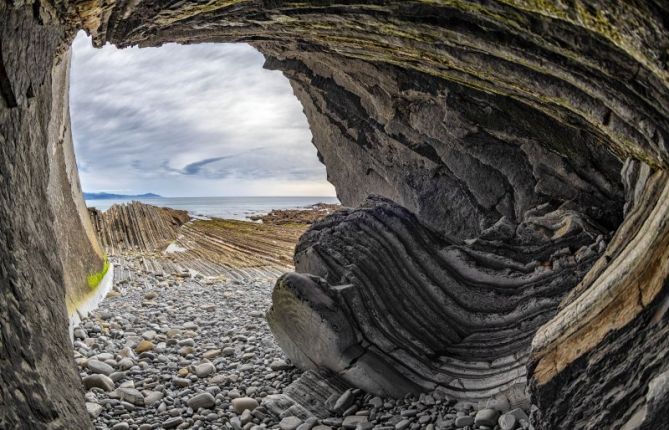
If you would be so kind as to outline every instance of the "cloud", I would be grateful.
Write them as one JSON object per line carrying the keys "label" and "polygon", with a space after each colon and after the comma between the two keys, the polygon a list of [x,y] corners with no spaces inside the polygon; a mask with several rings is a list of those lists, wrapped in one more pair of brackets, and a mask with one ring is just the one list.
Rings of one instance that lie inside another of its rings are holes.
{"label": "cloud", "polygon": [[280,72],[262,69],[263,56],[246,44],[165,45],[159,48],[130,48],[119,50],[112,46],[94,49],[89,39],[81,32],[74,41],[70,96],[74,140],[83,188],[88,191],[122,190],[130,193],[155,192],[169,196],[206,195],[257,195],[265,190],[276,195],[323,193],[334,196],[334,190],[326,180],[325,167],[319,163],[305,116],[286,79]]}
{"label": "cloud", "polygon": [[194,175],[199,173],[202,169],[202,168],[208,164],[229,158],[229,156],[225,156],[221,157],[218,157],[206,159],[193,163],[186,165],[182,171],[186,175]]}

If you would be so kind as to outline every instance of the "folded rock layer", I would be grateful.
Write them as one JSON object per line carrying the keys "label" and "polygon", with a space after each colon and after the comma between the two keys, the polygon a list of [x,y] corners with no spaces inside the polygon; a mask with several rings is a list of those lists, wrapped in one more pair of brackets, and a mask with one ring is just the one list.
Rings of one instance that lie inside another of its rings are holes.
{"label": "folded rock layer", "polygon": [[526,362],[533,333],[554,315],[561,298],[579,282],[605,246],[601,230],[579,214],[563,209],[534,213],[516,229],[527,237],[531,231],[546,238],[542,246],[523,246],[524,237],[512,231],[503,241],[480,239],[468,245],[451,243],[420,223],[413,214],[386,199],[372,198],[360,209],[340,211],[313,226],[298,242],[295,259],[296,270],[310,275],[288,274],[278,281],[268,319],[279,343],[294,361],[307,368],[325,367],[352,383],[374,393],[401,396],[408,392],[440,389],[453,398],[472,400],[490,398],[500,393],[507,394],[512,403],[525,400]]}

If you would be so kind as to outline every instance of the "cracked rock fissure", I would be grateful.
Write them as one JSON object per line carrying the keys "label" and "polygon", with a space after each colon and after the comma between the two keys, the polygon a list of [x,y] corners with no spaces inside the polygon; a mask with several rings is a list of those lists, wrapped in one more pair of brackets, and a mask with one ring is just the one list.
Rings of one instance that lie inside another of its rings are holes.
{"label": "cracked rock fissure", "polygon": [[345,209],[313,225],[300,239],[295,252],[295,271],[278,280],[268,318],[278,343],[294,362],[372,392],[400,396],[408,392],[437,390],[452,398],[470,400],[506,395],[511,404],[536,406],[531,417],[536,428],[653,429],[669,427],[666,375],[668,370],[669,218],[669,7],[662,1],[568,0],[374,1],[358,2],[255,0],[169,1],[141,0],[9,2],[0,5],[0,428],[84,429],[90,426],[67,338],[67,315],[85,295],[87,274],[99,272],[104,257],[82,199],[73,155],[67,98],[69,47],[79,28],[93,36],[95,44],[157,46],[163,43],[248,42],[266,56],[266,67],[284,72],[305,110],[319,155]]}

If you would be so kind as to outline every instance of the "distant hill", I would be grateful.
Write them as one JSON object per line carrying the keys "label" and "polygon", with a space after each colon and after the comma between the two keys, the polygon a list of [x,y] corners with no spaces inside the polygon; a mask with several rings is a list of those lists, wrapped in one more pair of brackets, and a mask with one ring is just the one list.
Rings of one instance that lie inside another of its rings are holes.
{"label": "distant hill", "polygon": [[91,193],[83,192],[84,199],[89,200],[117,199],[145,198],[158,198],[163,197],[157,194],[152,193],[148,193],[136,195],[113,194],[104,192],[96,193]]}

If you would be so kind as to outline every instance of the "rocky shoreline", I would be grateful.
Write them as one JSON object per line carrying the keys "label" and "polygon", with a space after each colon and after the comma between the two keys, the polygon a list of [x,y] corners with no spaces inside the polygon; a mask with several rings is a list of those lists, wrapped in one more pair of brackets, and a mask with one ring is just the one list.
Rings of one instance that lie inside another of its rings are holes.
{"label": "rocky shoreline", "polygon": [[477,403],[453,401],[443,392],[407,396],[401,399],[381,398],[349,386],[337,377],[296,369],[276,343],[265,316],[272,304],[272,292],[276,279],[291,268],[295,242],[310,224],[337,209],[335,205],[319,205],[303,210],[273,211],[258,223],[218,219],[192,220],[180,212],[134,202],[105,212],[91,211],[92,220],[114,266],[114,285],[106,300],[74,329],[74,357],[79,367],[88,411],[98,429],[217,429],[254,430],[263,429],[304,430],[355,429],[359,430],[450,429],[510,430],[530,428],[527,412],[512,406],[504,396]]}
{"label": "rocky shoreline", "polygon": [[249,219],[255,221],[261,221],[265,224],[279,225],[292,224],[311,224],[321,219],[337,210],[343,207],[337,204],[318,203],[309,207],[301,209],[289,209],[273,210],[266,214],[250,216]]}
{"label": "rocky shoreline", "polygon": [[75,329],[74,355],[80,369],[87,407],[97,429],[215,429],[256,430],[265,428],[288,430],[366,429],[389,430],[416,429],[530,429],[528,416],[520,409],[509,411],[510,406],[494,399],[480,405],[451,401],[438,393],[394,399],[376,397],[350,388],[325,402],[330,415],[324,418],[291,416],[289,410],[277,416],[266,407],[266,401],[284,392],[303,373],[290,364],[274,341],[265,318],[265,312],[271,304],[272,283],[266,280],[224,281],[191,272],[155,273],[143,269],[142,257],[111,258],[117,268],[114,287],[108,298]]}

